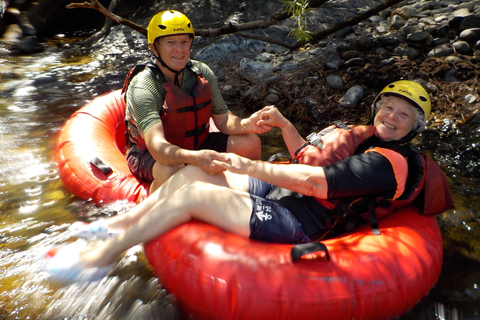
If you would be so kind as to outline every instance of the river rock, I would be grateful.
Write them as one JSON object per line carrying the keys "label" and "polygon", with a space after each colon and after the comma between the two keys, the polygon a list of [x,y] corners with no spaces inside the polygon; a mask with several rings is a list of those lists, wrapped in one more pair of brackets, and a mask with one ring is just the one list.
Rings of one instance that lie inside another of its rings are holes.
{"label": "river rock", "polygon": [[458,28],[458,32],[460,33],[465,30],[473,28],[480,28],[480,18],[479,18],[474,15],[469,15],[462,19],[460,23]]}
{"label": "river rock", "polygon": [[331,69],[336,70],[338,69],[341,63],[342,59],[339,53],[334,49],[330,47],[325,49],[324,54],[324,62],[327,67]]}
{"label": "river rock", "polygon": [[446,44],[442,44],[432,49],[428,54],[428,56],[435,57],[444,57],[454,53],[454,51],[452,47]]}
{"label": "river rock", "polygon": [[444,81],[449,83],[452,82],[456,82],[461,81],[457,78],[456,73],[456,69],[453,65],[451,68],[447,70],[444,76]]}
{"label": "river rock", "polygon": [[274,104],[280,101],[280,99],[278,95],[279,94],[274,93],[270,93],[269,95],[268,93],[267,99],[266,99],[268,103],[273,104]]}
{"label": "river rock", "polygon": [[452,45],[456,52],[460,54],[466,55],[470,55],[473,54],[473,51],[469,44],[465,41],[457,41],[452,44]]}
{"label": "river rock", "polygon": [[401,46],[396,47],[393,51],[393,53],[404,56],[406,56],[409,58],[413,59],[419,56],[420,54],[421,53],[417,50],[411,47],[401,45]]}
{"label": "river rock", "polygon": [[392,17],[391,22],[389,26],[393,29],[399,29],[405,25],[406,24],[406,20],[402,17],[399,15],[395,15],[393,16]]}
{"label": "river rock", "polygon": [[421,31],[419,32],[414,32],[408,35],[407,37],[407,41],[417,43],[426,43],[429,38],[430,40],[431,36],[430,32],[426,31]]}
{"label": "river rock", "polygon": [[345,85],[343,80],[342,77],[341,77],[337,75],[328,75],[326,78],[326,82],[329,87],[336,90],[341,90],[344,88],[344,84]]}
{"label": "river rock", "polygon": [[363,88],[359,85],[355,85],[347,90],[347,91],[343,98],[341,99],[340,104],[343,108],[350,109],[356,108],[358,105],[359,101],[363,98],[364,92]]}
{"label": "river rock", "polygon": [[470,28],[472,29],[467,29],[461,32],[459,36],[460,39],[467,42],[474,42],[478,40],[480,40],[480,28]]}
{"label": "river rock", "polygon": [[240,76],[251,82],[255,83],[260,81],[270,76],[273,66],[269,63],[258,61],[252,60],[254,59],[245,58],[240,61],[238,68],[238,72]]}

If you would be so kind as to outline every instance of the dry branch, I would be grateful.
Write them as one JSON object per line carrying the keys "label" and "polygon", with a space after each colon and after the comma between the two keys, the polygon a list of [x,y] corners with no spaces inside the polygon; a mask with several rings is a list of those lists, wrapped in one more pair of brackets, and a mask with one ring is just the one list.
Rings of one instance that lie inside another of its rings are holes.
{"label": "dry branch", "polygon": [[[291,50],[297,49],[304,44],[298,41],[292,44],[287,42],[245,32],[246,30],[264,29],[290,17],[286,12],[283,11],[275,14],[267,20],[261,20],[237,24],[230,23],[218,28],[206,29],[196,29],[194,34],[204,37],[211,37],[229,34],[236,34],[243,37],[255,39],[282,46]],[[330,28],[314,34],[310,42],[321,39],[329,35],[346,27],[355,25],[362,21],[379,12],[400,2],[402,0],[387,0],[379,5],[363,13],[336,24]],[[93,9],[99,11],[107,17],[118,23],[129,27],[139,32],[147,37],[147,29],[129,20],[114,14],[96,0],[91,0],[80,3],[72,3],[66,6],[68,9],[81,8]],[[329,0],[311,0],[309,4],[309,8],[317,8]]]}
{"label": "dry branch", "polygon": [[107,17],[114,21],[118,23],[129,27],[139,32],[145,36],[147,36],[147,30],[143,27],[127,19],[121,17],[113,13],[107,9],[97,0],[90,0],[90,2],[86,1],[82,3],[71,3],[65,7],[69,9],[80,8],[93,9],[99,11]]}

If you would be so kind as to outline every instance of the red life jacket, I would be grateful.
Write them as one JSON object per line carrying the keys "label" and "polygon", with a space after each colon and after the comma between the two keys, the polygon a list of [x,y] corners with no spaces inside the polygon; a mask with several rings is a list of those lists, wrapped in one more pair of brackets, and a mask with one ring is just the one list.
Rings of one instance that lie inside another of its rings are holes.
{"label": "red life jacket", "polygon": [[[209,131],[209,121],[212,114],[212,105],[211,94],[208,82],[200,73],[193,69],[191,65],[189,67],[194,71],[197,76],[197,81],[190,94],[186,92],[179,87],[169,83],[153,62],[138,65],[131,69],[127,76],[122,89],[122,93],[126,93],[129,84],[132,78],[141,71],[147,67],[159,80],[163,81],[163,87],[166,91],[166,96],[164,101],[163,108],[160,114],[166,140],[170,143],[183,148],[193,150],[198,148],[205,140]],[[146,149],[146,144],[141,137],[137,137],[135,143],[139,149]],[[131,139],[127,137],[128,141]]]}
{"label": "red life jacket", "polygon": [[[388,200],[381,197],[350,199],[317,199],[321,204],[332,212],[331,227],[336,224],[346,225],[350,223],[352,227],[369,216],[372,224],[376,224],[376,217],[381,218],[391,213],[396,209],[415,202],[421,205],[423,214],[430,215],[438,214],[455,207],[444,173],[428,155],[416,151],[409,147],[393,143],[387,144],[388,148],[400,153],[408,160],[408,176],[404,191],[401,196],[394,200]],[[375,126],[347,126],[340,122],[336,122],[334,126],[329,127],[319,133],[312,134],[307,137],[308,142],[295,152],[298,163],[320,166],[325,166],[355,154],[356,149],[363,143],[375,135]]]}

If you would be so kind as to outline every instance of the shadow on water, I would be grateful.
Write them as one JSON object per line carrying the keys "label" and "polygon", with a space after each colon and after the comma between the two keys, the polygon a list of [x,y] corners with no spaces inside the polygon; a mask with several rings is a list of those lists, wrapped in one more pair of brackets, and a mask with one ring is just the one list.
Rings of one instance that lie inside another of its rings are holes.
{"label": "shadow on water", "polygon": [[[119,87],[128,68],[120,70],[112,69],[112,57],[106,51],[83,55],[53,51],[32,56],[0,57],[0,141],[2,148],[0,155],[0,319],[180,319],[174,298],[166,292],[154,277],[140,247],[133,247],[116,266],[111,276],[89,285],[62,286],[48,282],[40,270],[41,257],[52,244],[76,241],[67,237],[65,229],[78,219],[86,221],[125,212],[132,204],[122,203],[99,205],[80,200],[64,189],[55,162],[55,141],[60,128],[72,113],[96,95]],[[480,292],[478,288],[480,281],[480,264],[479,151],[480,135],[478,119],[471,122],[454,136],[443,137],[433,132],[427,132],[418,141],[421,148],[429,151],[447,173],[458,206],[456,210],[438,217],[444,239],[445,254],[443,270],[438,283],[427,297],[400,319],[479,319]],[[279,130],[275,130],[261,138],[265,147],[264,158],[272,154],[285,151]],[[301,132],[308,133],[309,128],[298,125]]]}

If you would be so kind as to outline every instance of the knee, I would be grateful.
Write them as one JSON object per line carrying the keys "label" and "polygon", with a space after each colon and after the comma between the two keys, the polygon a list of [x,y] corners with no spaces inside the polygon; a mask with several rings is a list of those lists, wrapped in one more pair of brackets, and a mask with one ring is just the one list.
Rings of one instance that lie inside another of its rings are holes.
{"label": "knee", "polygon": [[232,139],[229,142],[227,149],[227,152],[231,152],[249,158],[253,160],[257,160],[261,159],[261,141],[258,135],[251,133],[247,134],[229,137]]}

